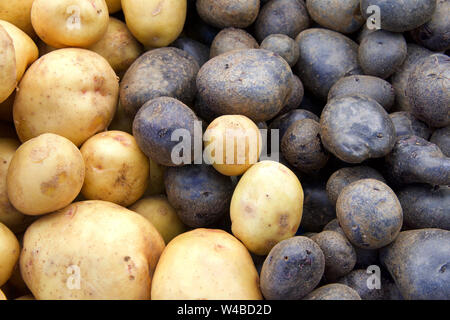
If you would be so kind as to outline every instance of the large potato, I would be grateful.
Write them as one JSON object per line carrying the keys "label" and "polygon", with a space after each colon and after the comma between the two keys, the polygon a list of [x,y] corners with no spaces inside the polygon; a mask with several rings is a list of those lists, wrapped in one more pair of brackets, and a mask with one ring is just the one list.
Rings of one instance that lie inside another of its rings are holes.
{"label": "large potato", "polygon": [[84,49],[68,48],[54,51],[40,58],[28,69],[19,86],[19,90],[16,96],[13,113],[17,132],[22,142],[26,141],[43,133],[50,132],[66,137],[78,146],[93,135],[105,129],[113,118],[118,99],[118,80],[114,71],[103,57],[93,52]]}
{"label": "large potato", "polygon": [[20,250],[20,246],[18,241],[14,234],[4,224],[0,223],[0,287],[8,281],[11,276],[13,272],[14,267],[19,258]]}
{"label": "large potato", "polygon": [[48,213],[62,208],[70,204],[76,197],[80,191],[83,184],[85,173],[85,167],[81,153],[75,145],[65,138],[54,134],[49,133],[41,135],[26,142],[18,148],[11,161],[7,176],[7,190],[9,198],[14,207],[25,214],[36,215]]}
{"label": "large potato", "polygon": [[86,174],[83,187],[81,191],[85,198],[91,200],[100,200],[109,201],[124,206],[129,206],[138,200],[144,193],[148,185],[149,179],[149,160],[139,148],[133,136],[125,132],[117,131],[108,131],[97,134],[86,141],[83,145],[80,150],[83,157],[86,169]]}
{"label": "large potato", "polygon": [[35,36],[35,32],[32,25],[31,20],[31,10],[34,0],[12,0],[10,1],[0,1],[0,19],[7,21],[13,24],[25,32],[31,37]]}
{"label": "large potato", "polygon": [[0,87],[0,103],[5,101],[13,92],[17,82],[17,73],[15,51],[14,47],[13,40],[5,29],[1,25],[0,27],[0,80],[2,84]]}
{"label": "large potato", "polygon": [[58,48],[68,47],[72,46],[77,47],[87,47],[100,40],[107,30],[109,17],[108,8],[104,0],[54,0],[50,1],[44,0],[35,0],[32,7],[31,14],[31,19],[33,27],[38,35],[43,41],[51,46]]}
{"label": "large potato", "polygon": [[252,35],[242,29],[234,28],[227,28],[220,31],[216,36],[213,41],[211,45],[210,54],[210,58],[217,56],[226,52],[234,50],[249,49],[255,49],[259,48],[258,42],[254,39]]}
{"label": "large potato", "polygon": [[25,233],[20,263],[21,272],[25,282],[37,300],[58,299],[150,299],[151,279],[160,255],[164,248],[164,241],[153,225],[140,215],[118,205],[102,201],[84,201],[75,203],[55,213],[43,217],[31,225]]}
{"label": "large potato", "polygon": [[180,235],[171,241],[162,254],[154,275],[152,285],[152,299],[158,300],[177,299],[196,300],[201,299],[228,300],[232,299],[243,300],[261,300],[262,296],[259,288],[259,277],[250,255],[242,243],[225,231],[213,229],[197,229]]}
{"label": "large potato", "polygon": [[198,13],[202,20],[211,25],[218,28],[234,27],[239,28],[245,28],[251,25],[256,19],[258,15],[260,6],[260,0],[198,0],[196,3],[196,8]]}
{"label": "large potato", "polygon": [[301,184],[295,174],[285,166],[277,162],[271,161],[261,161],[250,168],[240,179],[235,189],[231,202],[230,211],[233,234],[252,252],[258,255],[266,255],[279,242],[295,235],[300,224],[303,206],[303,192]]}
{"label": "large potato", "polygon": [[172,42],[178,37],[182,30],[186,19],[187,4],[186,0],[168,0],[164,1],[156,0],[122,0],[122,7],[125,17],[127,25],[133,35],[143,44],[147,47],[162,47],[166,46]]}

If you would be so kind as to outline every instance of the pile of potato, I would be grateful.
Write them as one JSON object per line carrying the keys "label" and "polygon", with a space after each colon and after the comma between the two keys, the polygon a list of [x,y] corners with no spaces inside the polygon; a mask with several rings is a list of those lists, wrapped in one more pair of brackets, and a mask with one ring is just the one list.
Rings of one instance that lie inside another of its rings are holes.
{"label": "pile of potato", "polygon": [[[286,299],[290,300],[347,299],[450,299],[450,56],[450,0],[8,0],[0,4],[0,299]],[[244,141],[243,161],[236,161],[237,145],[225,142],[229,131],[238,132],[233,141]],[[172,137],[180,130],[188,135],[188,149],[178,150],[179,140]],[[259,129],[270,129],[267,136]]]}

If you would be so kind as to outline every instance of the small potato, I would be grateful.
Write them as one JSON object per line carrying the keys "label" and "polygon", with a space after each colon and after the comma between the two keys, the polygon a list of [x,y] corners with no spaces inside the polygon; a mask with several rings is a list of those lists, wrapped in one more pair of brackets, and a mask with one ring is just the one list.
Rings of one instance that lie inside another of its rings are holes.
{"label": "small potato", "polygon": [[278,118],[279,116],[287,113],[300,107],[304,97],[304,87],[300,79],[295,75],[294,74],[292,80],[291,92],[287,101],[285,105],[282,109],[278,114]]}
{"label": "small potato", "polygon": [[105,1],[107,5],[109,14],[112,14],[117,12],[121,10],[122,9],[121,4],[121,0],[105,0]]}
{"label": "small potato", "polygon": [[38,59],[27,71],[22,79],[15,99],[13,113],[16,129],[21,141],[24,142],[43,133],[50,132],[58,134],[71,140],[78,147],[90,137],[106,128],[112,120],[117,106],[119,86],[117,77],[113,70],[105,59],[96,53],[84,49],[70,48],[54,51]]}
{"label": "small potato", "polygon": [[239,115],[226,115],[217,118],[211,122],[204,134],[206,160],[213,165],[213,167],[223,175],[234,176],[242,175],[245,171],[258,161],[262,148],[262,138],[258,128],[255,123],[245,116]]}
{"label": "small potato", "polygon": [[107,30],[109,17],[108,8],[104,0],[54,0],[50,1],[44,0],[34,0],[31,12],[31,21],[34,29],[39,37],[46,43],[56,48],[73,47],[88,47],[101,39]]}
{"label": "small potato", "polygon": [[123,75],[130,66],[141,54],[143,50],[139,42],[132,36],[125,23],[117,19],[111,17],[109,20],[107,31],[101,39],[93,45],[88,48],[88,49],[97,53],[104,57],[109,63],[119,77],[122,77]]}
{"label": "small potato", "polygon": [[165,167],[160,165],[151,159],[150,160],[150,169],[149,184],[147,189],[144,195],[147,196],[159,195],[165,193],[164,176],[165,171]]}
{"label": "small potato", "polygon": [[422,138],[428,140],[431,134],[431,130],[428,125],[414,117],[410,112],[401,111],[399,112],[394,112],[389,115],[391,119],[394,124],[397,137],[408,135],[414,135]]}
{"label": "small potato", "polygon": [[133,35],[146,47],[163,47],[168,45],[176,39],[182,31],[186,18],[187,4],[187,0],[167,0],[163,1],[157,0],[122,0],[121,3],[127,26]]}
{"label": "small potato", "polygon": [[297,121],[307,119],[311,119],[318,122],[320,118],[308,110],[300,109],[297,110],[293,110],[277,117],[272,121],[269,127],[270,130],[278,129],[279,133],[280,145],[284,135],[290,126]]}
{"label": "small potato", "polygon": [[450,158],[450,126],[447,126],[447,127],[436,129],[433,133],[429,141],[435,144],[440,148],[444,155],[445,155]]}
{"label": "small potato", "polygon": [[254,0],[198,0],[196,3],[196,8],[199,15],[205,22],[215,27],[220,28],[232,27],[241,28],[245,28],[251,25],[256,19],[258,15],[260,6],[260,0]]}
{"label": "small potato", "polygon": [[210,48],[204,44],[193,39],[185,37],[180,37],[170,45],[184,51],[194,57],[200,67],[209,60],[210,54]]}
{"label": "small potato", "polygon": [[9,1],[0,1],[0,19],[7,21],[13,24],[20,29],[25,32],[31,37],[35,37],[35,32],[32,25],[31,20],[31,10],[34,0],[13,0]]}
{"label": "small potato", "polygon": [[5,295],[2,291],[1,289],[0,292],[0,300],[7,300],[6,296]]}
{"label": "small potato", "polygon": [[126,207],[137,201],[144,193],[148,185],[149,179],[149,160],[139,148],[133,136],[125,132],[117,131],[108,131],[97,134],[86,141],[83,145],[80,150],[84,160],[86,171],[84,183],[81,191],[84,197],[88,200],[102,200],[112,202]]}
{"label": "small potato", "polygon": [[262,296],[259,287],[259,277],[251,257],[244,245],[231,235],[222,230],[212,229],[197,229],[181,234],[171,241],[163,252],[159,261],[153,278],[151,296],[153,300],[203,300],[207,299],[218,300],[261,300]]}
{"label": "small potato", "polygon": [[291,67],[295,65],[299,57],[299,49],[297,43],[291,38],[283,34],[271,34],[262,41],[260,48],[268,50],[278,54],[286,60],[286,61]]}
{"label": "small potato", "polygon": [[229,51],[245,49],[258,49],[259,45],[257,41],[248,33],[245,30],[236,28],[227,28],[220,31],[216,36],[213,41],[211,45],[210,58],[214,57]]}
{"label": "small potato", "polygon": [[371,289],[368,287],[368,283],[369,277],[371,277],[373,273],[368,273],[367,270],[361,269],[356,269],[351,272],[338,280],[337,282],[348,286],[355,290],[358,293],[362,300],[383,300],[384,296],[385,283],[384,279],[380,279],[382,288],[377,288]]}
{"label": "small potato", "polygon": [[361,300],[361,298],[357,292],[353,289],[348,286],[342,284],[335,283],[329,284],[318,288],[313,291],[302,299],[305,300]]}
{"label": "small potato", "polygon": [[40,215],[60,209],[68,205],[76,198],[82,187],[85,175],[85,167],[82,155],[76,146],[67,139],[54,134],[43,134],[24,143],[18,148],[11,161],[7,176],[7,191],[9,199],[14,207],[21,212],[30,215]]}
{"label": "small potato", "polygon": [[0,87],[0,103],[4,102],[13,92],[16,86],[17,82],[17,71],[15,51],[14,47],[13,40],[4,27],[0,26],[0,61],[3,61],[0,65],[0,80],[2,84]]}
{"label": "small potato", "polygon": [[15,299],[16,300],[37,300],[31,295],[24,295],[26,296],[22,296]]}
{"label": "small potato", "polygon": [[279,242],[294,236],[298,229],[302,216],[303,201],[304,197],[302,187],[298,179],[292,171],[280,163],[272,161],[261,161],[250,168],[240,179],[234,191],[231,202],[230,211],[233,234],[253,253],[259,255],[266,255]]}
{"label": "small potato", "polygon": [[[14,267],[19,259],[20,251],[20,246],[18,241],[14,234],[4,224],[0,223],[0,286],[4,285],[12,275]],[[0,294],[1,297],[1,291]]]}

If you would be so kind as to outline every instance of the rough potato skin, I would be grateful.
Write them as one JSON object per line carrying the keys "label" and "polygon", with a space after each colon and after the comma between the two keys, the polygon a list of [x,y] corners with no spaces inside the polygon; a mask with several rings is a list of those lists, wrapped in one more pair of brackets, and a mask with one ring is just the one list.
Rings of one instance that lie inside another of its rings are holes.
{"label": "rough potato skin", "polygon": [[260,7],[260,0],[197,0],[196,5],[197,11],[200,17],[207,23],[215,27],[220,28],[232,27],[241,28],[245,28],[251,25],[256,19],[258,15]]}
{"label": "rough potato skin", "polygon": [[419,229],[415,230],[401,232],[397,238],[392,244],[381,250],[380,257],[382,262],[387,268],[398,287],[402,296],[407,300],[448,300],[450,297],[450,231],[438,229]]}
{"label": "rough potato skin", "polygon": [[393,123],[389,116],[383,107],[374,100],[368,97],[356,95],[338,98],[330,100],[323,110],[320,121],[320,134],[323,144],[327,150],[343,161],[350,163],[360,163],[370,158],[376,158],[383,157],[391,151],[395,143],[395,128]]}
{"label": "rough potato skin", "polygon": [[202,43],[190,38],[186,37],[180,37],[170,45],[184,51],[185,51],[195,58],[197,62],[200,67],[209,60],[210,52],[210,48]]}
{"label": "rough potato skin", "polygon": [[440,148],[444,155],[445,155],[450,158],[450,126],[446,126],[448,127],[441,128],[434,131],[429,141],[435,144]]}
{"label": "rough potato skin", "polygon": [[422,138],[427,140],[431,134],[431,130],[428,125],[414,117],[410,112],[404,111],[395,112],[390,114],[390,117],[394,124],[397,137],[408,135],[414,135]]}
{"label": "rough potato skin", "polygon": [[363,179],[352,183],[343,189],[338,198],[336,205],[337,216],[339,223],[347,237],[355,246],[367,249],[378,249],[392,242],[397,236],[402,226],[403,219],[402,208],[398,199],[394,192],[384,183],[374,179]]}
{"label": "rough potato skin", "polygon": [[265,298],[269,300],[298,300],[302,298],[314,289],[319,284],[325,269],[325,258],[323,253],[319,246],[312,240],[303,236],[298,236],[280,242],[272,249],[263,264],[260,277],[260,284],[261,290]]}
{"label": "rough potato skin", "polygon": [[181,102],[173,98],[167,97],[160,97],[149,101],[143,105],[137,114],[133,122],[133,134],[141,150],[150,158],[161,165],[168,166],[172,166],[181,165],[173,163],[172,154],[172,150],[180,141],[172,141],[171,137],[174,131],[178,129],[184,129],[189,132],[191,139],[191,143],[190,158],[193,159],[194,151],[194,123],[198,120],[194,112],[188,107]]}
{"label": "rough potato skin", "polygon": [[389,111],[394,104],[395,98],[395,94],[394,89],[390,83],[380,78],[372,76],[362,75],[355,75],[353,76],[343,77],[333,85],[328,94],[328,100],[330,100],[338,97],[349,96],[358,94],[368,96],[376,101],[388,111]]}
{"label": "rough potato skin", "polygon": [[304,88],[302,83],[298,76],[294,75],[293,74],[292,83],[292,89],[288,99],[285,105],[282,110],[278,113],[278,117],[288,112],[296,109],[299,108],[302,102],[304,95]]}
{"label": "rough potato skin", "polygon": [[271,34],[262,41],[261,45],[261,49],[265,49],[273,52],[278,54],[286,60],[291,67],[295,65],[299,57],[299,49],[297,43],[291,38],[283,34]]}
{"label": "rough potato skin", "polygon": [[207,227],[218,221],[222,216],[228,212],[233,191],[233,187],[231,179],[218,173],[212,166],[203,164],[204,165],[190,165],[174,168],[168,168],[165,174],[165,183],[166,191],[170,204],[175,208],[180,219],[187,225],[193,228]]}
{"label": "rough potato skin", "polygon": [[418,0],[398,1],[372,0],[361,0],[361,14],[367,19],[371,14],[367,13],[367,8],[371,5],[376,5],[380,8],[381,22],[381,29],[394,32],[403,32],[416,28],[430,20],[436,8],[436,0]]}
{"label": "rough potato skin", "polygon": [[300,49],[300,56],[296,65],[295,70],[305,86],[315,95],[321,99],[325,100],[331,87],[341,78],[347,76],[361,74],[362,72],[358,64],[358,45],[350,39],[337,32],[325,29],[311,28],[300,33],[295,39]]}
{"label": "rough potato skin", "polygon": [[398,138],[393,150],[386,158],[387,172],[392,181],[400,184],[417,183],[427,183],[433,185],[446,185],[450,184],[450,158],[446,157],[436,145],[416,136],[403,136]]}
{"label": "rough potato skin", "polygon": [[408,96],[412,113],[419,119],[425,122],[432,127],[444,127],[450,125],[450,80],[450,57],[443,54],[434,54],[420,60],[412,73],[410,74],[406,90],[406,95]]}
{"label": "rough potato skin", "polygon": [[338,280],[337,282],[348,286],[355,290],[358,293],[362,300],[383,300],[384,296],[384,286],[382,283],[382,288],[378,289],[369,289],[367,285],[367,279],[373,274],[367,273],[366,269],[356,269],[351,272]]}
{"label": "rough potato skin", "polygon": [[314,120],[318,122],[320,118],[308,110],[301,109],[293,110],[279,116],[274,119],[271,123],[269,127],[271,130],[275,129],[279,129],[279,134],[280,144],[284,135],[290,126],[292,124],[299,120],[310,119]]}
{"label": "rough potato skin", "polygon": [[281,111],[290,95],[293,75],[289,66],[283,58],[267,50],[253,49],[228,52],[212,59],[203,65],[198,74],[197,81],[198,98],[215,115],[238,114],[246,116],[256,122],[265,121],[272,118]]}
{"label": "rough potato skin", "polygon": [[334,283],[319,287],[302,299],[304,300],[361,300],[361,298],[357,292],[353,289],[348,286],[342,284]]}
{"label": "rough potato skin", "polygon": [[188,53],[180,49],[172,47],[166,47],[148,51],[137,59],[130,67],[125,74],[120,86],[120,101],[126,112],[132,116],[136,114],[143,104],[152,99],[163,96],[172,97],[177,99],[188,105],[193,101],[196,92],[195,81],[199,67],[197,61]]}
{"label": "rough potato skin", "polygon": [[258,41],[262,41],[271,34],[284,34],[292,38],[294,38],[302,31],[308,28],[310,24],[310,19],[304,0],[271,0],[262,7],[255,24],[255,35]]}
{"label": "rough potato skin", "polygon": [[412,229],[433,228],[437,228],[446,230],[450,230],[450,190],[449,186],[438,186],[434,187],[429,185],[421,184],[412,184],[400,189],[397,193],[398,197],[403,209],[404,219],[404,225]]}
{"label": "rough potato skin", "polygon": [[258,49],[259,45],[257,41],[249,33],[242,29],[234,28],[227,28],[220,31],[216,36],[213,41],[211,45],[210,52],[210,58],[214,57],[229,51],[244,49]]}

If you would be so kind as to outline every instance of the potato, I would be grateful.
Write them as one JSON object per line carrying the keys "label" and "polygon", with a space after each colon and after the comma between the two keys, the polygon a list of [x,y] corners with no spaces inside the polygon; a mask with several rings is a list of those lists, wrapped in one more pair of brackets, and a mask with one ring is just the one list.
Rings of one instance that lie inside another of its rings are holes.
{"label": "potato", "polygon": [[210,48],[202,43],[190,38],[184,37],[180,37],[172,43],[171,46],[175,47],[184,51],[194,57],[200,67],[209,60],[210,54]]}
{"label": "potato", "polygon": [[15,88],[17,83],[17,71],[15,51],[14,47],[13,40],[5,29],[5,28],[0,25],[0,61],[3,61],[0,65],[0,79],[2,83],[0,87],[0,103],[4,102],[11,95]]}
{"label": "potato", "polygon": [[97,53],[104,57],[109,63],[119,77],[123,76],[123,75],[131,65],[141,54],[143,50],[139,42],[132,36],[125,23],[117,19],[111,17],[109,20],[107,31],[99,41],[89,47],[88,49]]}
{"label": "potato", "polygon": [[82,155],[76,146],[67,139],[57,135],[48,133],[41,135],[26,142],[19,147],[11,160],[7,175],[7,191],[9,199],[14,207],[21,212],[30,215],[40,215],[60,209],[68,205],[76,198],[82,187],[85,175],[85,167]]}
{"label": "potato", "polygon": [[262,137],[256,124],[246,117],[241,115],[226,115],[217,118],[211,122],[204,134],[206,160],[213,165],[213,167],[223,175],[232,176],[242,175],[245,171],[258,161],[262,148]]}
{"label": "potato", "polygon": [[125,112],[124,108],[121,104],[120,102],[119,102],[113,119],[109,125],[107,130],[116,130],[126,132],[130,134],[132,134],[132,129],[134,117],[131,116]]}
{"label": "potato", "polygon": [[0,19],[7,21],[13,24],[20,29],[25,32],[31,37],[35,37],[35,32],[32,25],[31,20],[31,10],[34,0],[14,0],[10,1],[0,1]]}
{"label": "potato", "polygon": [[294,236],[297,231],[301,221],[304,195],[301,184],[295,174],[285,166],[277,162],[271,161],[261,161],[250,168],[240,179],[234,191],[231,202],[230,211],[233,234],[253,253],[259,255],[266,255],[279,242]]}
{"label": "potato", "polygon": [[214,57],[229,51],[244,49],[258,49],[259,45],[257,41],[252,36],[244,30],[236,28],[227,28],[220,31],[216,36],[213,41],[211,45],[210,52],[210,58]]}
{"label": "potato", "polygon": [[336,212],[339,223],[348,239],[357,247],[368,249],[377,249],[387,245],[395,240],[402,226],[403,218],[402,207],[396,195],[389,186],[382,182],[374,179],[363,179],[354,182],[343,189],[338,198],[336,205]]}
{"label": "potato", "polygon": [[300,107],[304,97],[304,87],[300,79],[295,75],[293,75],[292,81],[291,92],[287,101],[285,105],[282,109],[278,114],[278,117]]}
{"label": "potato", "polygon": [[92,0],[88,1],[82,0],[55,0],[51,1],[43,0],[35,0],[32,7],[31,14],[31,21],[34,29],[39,37],[46,43],[56,48],[73,47],[88,47],[101,39],[107,30],[109,17],[108,8],[104,0]]}
{"label": "potato", "polygon": [[20,250],[19,242],[13,233],[2,223],[0,223],[0,279],[0,286],[6,283],[11,276],[13,272],[14,267],[19,258]]}
{"label": "potato", "polygon": [[31,295],[25,295],[23,296],[22,296],[18,298],[14,299],[17,300],[37,300]]}
{"label": "potato", "polygon": [[432,127],[444,127],[450,125],[450,113],[449,109],[450,103],[450,84],[447,80],[450,75],[450,57],[443,54],[434,54],[421,59],[409,77],[406,92],[413,115],[425,122]]}
{"label": "potato", "polygon": [[261,300],[262,296],[259,287],[259,277],[250,255],[242,243],[229,234],[222,230],[210,229],[197,229],[180,235],[169,243],[161,256],[153,278],[151,294],[153,300],[202,300],[206,299],[219,300],[228,300],[232,299],[243,300]]}
{"label": "potato", "polygon": [[362,75],[356,75],[342,78],[333,85],[328,94],[328,100],[340,97],[347,96],[356,95],[356,94],[368,96],[376,101],[388,111],[389,111],[394,104],[395,97],[394,89],[390,83],[380,78]]}
{"label": "potato", "polygon": [[405,111],[395,112],[390,114],[391,119],[394,124],[397,137],[405,135],[414,135],[422,138],[427,140],[431,134],[431,129],[423,122],[419,120],[415,117],[409,112]]}
{"label": "potato", "polygon": [[173,48],[161,48],[147,52],[137,59],[126,72],[122,80],[120,88],[120,101],[126,112],[131,116],[135,116],[139,109],[149,100],[163,96],[172,97],[177,99],[186,104],[190,104],[193,100],[196,92],[195,81],[199,67],[195,59],[189,54],[181,49]]}
{"label": "potato", "polygon": [[105,1],[107,5],[109,14],[112,14],[117,12],[121,10],[122,9],[121,4],[121,0],[105,0]]}
{"label": "potato", "polygon": [[185,166],[173,168],[168,168],[165,175],[165,187],[169,202],[175,209],[180,219],[187,225],[192,228],[207,227],[219,221],[228,212],[233,191],[233,185],[231,179],[218,173],[212,166],[204,164],[200,165],[193,164]]}
{"label": "potato", "polygon": [[436,129],[433,133],[429,141],[435,144],[440,148],[444,155],[445,155],[450,158],[450,126],[447,126],[447,127]]}
{"label": "potato", "polygon": [[20,259],[20,265],[22,276],[33,295],[37,300],[70,299],[78,300],[85,299],[127,299],[141,300],[150,298],[151,279],[160,255],[164,248],[164,241],[153,225],[140,215],[115,204],[102,201],[84,201],[74,203],[64,209],[41,218],[30,226],[25,233],[22,253]]}
{"label": "potato", "polygon": [[310,24],[310,18],[304,1],[300,0],[271,0],[262,7],[255,24],[255,37],[261,42],[268,36],[272,34],[284,34],[292,38],[294,38],[302,31],[308,28]]}
{"label": "potato", "polygon": [[16,129],[21,141],[24,142],[43,133],[50,132],[66,137],[76,145],[79,146],[90,137],[106,128],[113,118],[118,99],[118,80],[113,70],[105,59],[96,53],[84,49],[68,48],[54,51],[40,58],[28,69],[21,82],[15,99],[13,112]]}
{"label": "potato", "polygon": [[2,291],[1,289],[0,292],[0,300],[7,300],[7,298],[6,297]]}
{"label": "potato", "polygon": [[329,284],[318,288],[313,291],[302,299],[305,300],[361,300],[361,298],[357,292],[353,289],[348,286],[342,284],[335,283]]}
{"label": "potato", "polygon": [[311,119],[318,122],[320,118],[308,110],[301,109],[293,110],[285,114],[283,114],[275,118],[271,123],[269,127],[270,130],[279,129],[279,138],[281,143],[283,137],[286,132],[291,125],[297,121],[307,119]]}
{"label": "potato", "polygon": [[300,55],[297,63],[295,69],[305,87],[318,97],[325,100],[331,87],[342,77],[347,76],[361,74],[362,72],[358,64],[358,47],[356,43],[341,34],[334,31],[324,29],[312,28],[300,33],[295,39],[300,49]]}
{"label": "potato", "polygon": [[383,278],[380,279],[382,287],[378,289],[376,288],[372,289],[368,288],[368,281],[372,274],[367,272],[367,270],[361,269],[355,269],[348,274],[338,280],[338,283],[346,285],[353,289],[358,293],[362,300],[384,300],[384,296],[385,282]]}
{"label": "potato", "polygon": [[360,11],[360,1],[358,0],[313,0],[306,0],[306,5],[308,12],[313,20],[325,28],[344,33],[352,33],[358,30],[363,25],[364,21]]}
{"label": "potato", "polygon": [[269,300],[298,300],[302,298],[314,289],[319,283],[322,277],[325,267],[325,258],[323,253],[319,246],[309,238],[303,237],[295,237],[279,242],[270,252],[265,260],[261,271],[260,282],[261,290],[265,298]]}
{"label": "potato", "polygon": [[199,0],[196,3],[196,8],[199,15],[205,22],[215,27],[220,28],[232,27],[241,28],[245,28],[251,25],[256,19],[258,15],[260,7],[260,0]]}
{"label": "potato", "polygon": [[381,250],[381,260],[388,270],[398,287],[402,296],[408,300],[447,300],[450,296],[450,279],[448,269],[450,257],[450,231],[438,229],[420,229],[401,232],[394,243]]}
{"label": "potato", "polygon": [[187,228],[178,217],[175,209],[170,204],[166,196],[164,195],[155,195],[157,196],[146,197],[141,199],[131,206],[129,209],[138,213],[150,221],[162,236],[166,244],[167,244],[174,238],[180,234],[185,232]]}
{"label": "potato", "polygon": [[112,202],[126,207],[137,201],[145,192],[149,182],[150,165],[149,160],[139,148],[134,137],[126,132],[116,131],[108,131],[97,134],[86,141],[83,145],[80,150],[83,157],[86,169],[86,173],[84,183],[81,191],[84,197],[88,200],[102,200]]}
{"label": "potato", "polygon": [[144,194],[146,196],[159,195],[165,193],[164,176],[165,171],[165,167],[160,165],[151,159],[150,160],[150,169],[149,184],[147,189]]}
{"label": "potato", "polygon": [[392,75],[403,63],[407,55],[407,45],[404,36],[399,33],[395,33],[382,30],[378,30],[367,35],[362,41],[359,47],[358,54],[359,63],[365,74],[374,76],[385,79]]}
{"label": "potato", "polygon": [[211,113],[216,115],[237,114],[244,115],[256,122],[269,120],[279,113],[286,103],[290,94],[293,75],[289,66],[283,58],[267,50],[254,49],[227,52],[210,60],[202,66],[197,77],[197,88],[198,92],[197,99],[204,103]]}
{"label": "potato", "polygon": [[122,0],[121,3],[127,26],[133,35],[146,47],[163,47],[168,45],[176,39],[182,31],[186,17],[187,4],[186,0],[168,0],[164,1],[156,0]]}
{"label": "potato", "polygon": [[295,65],[299,57],[299,49],[297,43],[291,38],[283,34],[271,34],[264,39],[261,44],[261,49],[265,49],[271,51],[280,55],[291,67]]}

